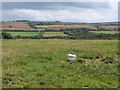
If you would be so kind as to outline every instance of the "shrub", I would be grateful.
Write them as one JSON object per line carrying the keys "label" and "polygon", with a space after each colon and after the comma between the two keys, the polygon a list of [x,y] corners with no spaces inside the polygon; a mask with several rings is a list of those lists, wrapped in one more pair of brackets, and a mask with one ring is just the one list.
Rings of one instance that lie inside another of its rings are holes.
{"label": "shrub", "polygon": [[6,32],[2,32],[2,38],[5,39],[12,39],[12,38],[11,34]]}

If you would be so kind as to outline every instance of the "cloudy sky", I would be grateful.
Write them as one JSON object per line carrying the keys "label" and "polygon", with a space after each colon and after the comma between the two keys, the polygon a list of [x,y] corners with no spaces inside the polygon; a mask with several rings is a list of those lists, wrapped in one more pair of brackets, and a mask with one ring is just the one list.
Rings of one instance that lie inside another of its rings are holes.
{"label": "cloudy sky", "polygon": [[3,2],[2,5],[2,19],[3,21],[20,20],[26,20],[43,21],[56,21],[79,22],[110,22],[117,21],[118,19],[118,3],[116,2]]}

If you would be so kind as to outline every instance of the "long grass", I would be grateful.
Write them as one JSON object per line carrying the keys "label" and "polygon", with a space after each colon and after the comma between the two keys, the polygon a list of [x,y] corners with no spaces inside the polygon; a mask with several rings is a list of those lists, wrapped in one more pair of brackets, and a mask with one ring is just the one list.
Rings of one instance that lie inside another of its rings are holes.
{"label": "long grass", "polygon": [[[3,88],[114,88],[118,86],[118,77],[119,75],[117,67],[118,65],[118,44],[117,40],[59,40],[55,39],[57,40],[3,40],[3,51],[2,49],[3,57],[3,65],[2,63],[3,71]],[[68,53],[72,53],[77,55],[77,57],[75,61],[71,63],[67,61],[67,55]]]}

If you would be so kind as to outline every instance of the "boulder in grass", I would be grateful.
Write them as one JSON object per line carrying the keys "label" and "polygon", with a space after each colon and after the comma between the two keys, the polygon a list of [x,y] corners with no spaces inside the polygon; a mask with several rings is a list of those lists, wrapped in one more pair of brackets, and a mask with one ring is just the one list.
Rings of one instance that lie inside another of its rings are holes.
{"label": "boulder in grass", "polygon": [[76,59],[76,55],[72,54],[68,54],[68,61],[74,61]]}

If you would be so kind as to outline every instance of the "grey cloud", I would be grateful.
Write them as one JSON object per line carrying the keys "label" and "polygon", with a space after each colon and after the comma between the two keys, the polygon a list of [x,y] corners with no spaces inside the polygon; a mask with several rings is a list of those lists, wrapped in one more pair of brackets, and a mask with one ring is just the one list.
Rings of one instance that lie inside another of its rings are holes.
{"label": "grey cloud", "polygon": [[23,19],[28,20],[38,20],[43,21],[41,20],[56,21],[54,20],[63,21],[75,21],[82,22],[80,21],[87,22],[97,22],[112,21],[116,21],[117,19],[117,3],[103,2],[18,2],[9,2],[5,3],[5,1],[2,5],[3,9],[2,10],[2,19],[3,21]]}
{"label": "grey cloud", "polygon": [[104,9],[110,8],[109,2],[3,2],[2,7],[3,10],[19,9],[24,9],[22,8],[26,9],[39,10],[62,10],[74,8],[86,8],[91,9],[102,8],[106,8]]}

